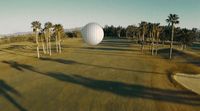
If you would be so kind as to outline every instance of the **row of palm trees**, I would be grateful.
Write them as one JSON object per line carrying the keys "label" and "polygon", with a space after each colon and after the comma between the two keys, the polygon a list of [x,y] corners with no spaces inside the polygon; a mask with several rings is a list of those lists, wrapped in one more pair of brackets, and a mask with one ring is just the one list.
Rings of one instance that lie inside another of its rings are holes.
{"label": "row of palm trees", "polygon": [[[138,31],[136,31],[140,34],[136,34],[140,37],[140,35],[142,39],[141,42],[142,40],[141,46],[141,50],[143,53],[145,40],[145,35],[148,35],[151,40],[151,54],[154,55],[154,54],[157,55],[158,43],[160,35],[160,34],[163,30],[161,26],[160,27],[160,23],[148,23],[144,21],[142,21],[139,25]],[[178,24],[179,24],[179,18],[177,14],[170,14],[166,20],[166,21],[171,28],[171,33],[170,48],[169,57],[171,60],[172,56],[173,43],[174,39],[174,33],[175,25]],[[154,48],[155,45],[154,44],[156,41],[156,48]],[[155,49],[157,50],[154,50]]]}
{"label": "row of palm trees", "polygon": [[62,52],[61,46],[62,36],[63,32],[64,34],[64,29],[62,25],[61,24],[57,24],[53,25],[51,22],[47,22],[44,24],[44,28],[42,28],[41,23],[38,21],[33,21],[31,24],[33,29],[34,35],[35,33],[35,38],[37,46],[36,51],[37,49],[37,57],[40,58],[40,43],[42,43],[42,47],[44,55],[45,54],[49,54],[51,57],[52,53],[52,50],[51,52],[52,48],[51,42],[54,38],[55,39],[56,49],[57,52],[60,53]]}
{"label": "row of palm trees", "polygon": [[[151,23],[144,21],[143,20],[140,24],[139,22],[139,26],[131,25],[125,28],[121,27],[122,26],[115,27],[111,25],[111,26],[106,25],[104,28],[105,37],[106,36],[117,37],[122,38],[120,37],[124,37],[128,38],[129,37],[137,39],[141,44],[141,52],[143,52],[145,44],[146,43],[148,39],[148,43],[151,42],[151,44],[149,44],[151,53],[153,55],[157,55],[158,45],[158,44],[161,39],[164,45],[164,41],[168,40],[171,41],[170,46],[169,57],[171,60],[172,56],[172,52],[174,37],[174,30],[176,29],[176,37],[180,39],[180,40],[177,41],[183,42],[183,35],[182,30],[184,29],[176,28],[175,27],[175,25],[179,23],[179,18],[177,14],[169,14],[168,19],[167,17],[166,21],[168,24],[168,26],[161,26],[160,23]],[[177,37],[178,30],[181,30],[178,32],[181,32],[181,38],[179,37]],[[185,31],[191,34],[189,35],[191,35],[193,31],[187,30]],[[190,37],[186,37],[184,38],[190,39]]]}
{"label": "row of palm trees", "polygon": [[[139,25],[139,27],[137,31],[136,32],[137,37],[138,35],[138,40],[142,39],[141,40],[141,50],[143,53],[145,42],[145,35],[149,37],[149,39],[151,42],[150,48],[152,56],[153,55],[157,55],[158,45],[159,40],[160,36],[160,34],[163,30],[161,26],[160,27],[160,23],[148,23],[144,21],[142,21]],[[156,42],[156,46],[155,44]]]}

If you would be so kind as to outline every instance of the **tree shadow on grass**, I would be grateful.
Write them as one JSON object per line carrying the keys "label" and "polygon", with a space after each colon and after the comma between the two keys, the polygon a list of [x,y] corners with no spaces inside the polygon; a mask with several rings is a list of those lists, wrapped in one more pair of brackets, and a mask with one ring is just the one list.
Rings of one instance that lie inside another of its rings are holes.
{"label": "tree shadow on grass", "polygon": [[17,108],[19,109],[17,110],[24,111],[28,111],[22,106],[12,97],[10,95],[8,92],[9,92],[15,95],[20,96],[21,96],[17,90],[10,86],[5,82],[2,80],[0,80],[0,95],[2,95],[4,97],[10,102]]}
{"label": "tree shadow on grass", "polygon": [[189,105],[198,106],[200,105],[200,97],[197,95],[188,91],[179,91],[166,89],[154,88],[141,85],[131,84],[124,83],[120,82],[111,81],[99,80],[94,79],[85,77],[78,75],[67,75],[63,73],[54,72],[50,72],[46,74],[46,75],[56,79],[62,81],[79,85],[95,90],[100,91],[104,91],[108,92],[125,97],[136,98],[141,98],[154,100],[161,101],[171,102],[176,103]]}
{"label": "tree shadow on grass", "polygon": [[76,62],[72,60],[56,59],[48,58],[47,58],[41,57],[40,59],[44,61],[51,61],[60,63],[65,64],[76,64],[78,62]]}
{"label": "tree shadow on grass", "polygon": [[[108,92],[121,96],[125,97],[138,98],[150,99],[153,100],[171,102],[176,103],[189,105],[198,106],[200,105],[200,97],[197,95],[189,91],[179,91],[167,89],[163,89],[150,87],[144,86],[142,85],[130,84],[119,82],[112,81],[98,80],[81,76],[79,75],[68,75],[63,73],[55,72],[50,72],[44,73],[46,72],[41,72],[36,69],[32,66],[18,63],[18,62],[11,61],[13,62],[4,61],[4,63],[9,64],[10,64],[11,67],[16,69],[20,71],[23,71],[24,69],[32,71],[38,74],[56,79],[67,83],[71,83],[79,85],[95,90],[100,91],[104,91]],[[16,106],[16,107],[21,108],[18,104],[8,97],[9,100],[13,102]],[[69,62],[72,63],[77,63],[75,62]],[[63,62],[66,63],[68,62]]]}
{"label": "tree shadow on grass", "polygon": [[[92,64],[89,64],[78,62],[71,60],[60,59],[46,58],[39,58],[42,60],[46,61],[50,61],[59,63],[64,64],[76,64],[88,66],[94,67],[107,69],[111,69],[125,71],[133,72],[137,73],[148,74],[154,74],[163,75],[164,73],[157,72],[151,71],[134,70],[132,69],[120,68],[114,67],[104,66]],[[44,74],[33,67],[33,66],[25,64],[22,64],[18,62],[10,60],[11,61],[3,61],[1,62],[9,65],[11,65],[9,66],[17,70],[22,71],[27,70],[32,71],[34,72]]]}
{"label": "tree shadow on grass", "polygon": [[162,75],[165,73],[150,71],[136,70],[133,69],[123,68],[116,67],[104,66],[92,64],[90,64],[78,62],[71,60],[60,59],[46,58],[41,58],[41,60],[47,61],[58,62],[56,63],[67,64],[76,64],[88,66],[94,67],[107,69],[111,69],[125,71],[134,72],[148,74],[158,74]]}
{"label": "tree shadow on grass", "polygon": [[9,65],[9,66],[19,71],[25,72],[24,71],[26,70],[41,74],[45,74],[46,73],[42,73],[42,72],[38,70],[34,67],[30,65],[24,64],[14,61],[10,60],[12,61],[3,61],[1,62]]}
{"label": "tree shadow on grass", "polygon": [[[200,66],[200,57],[186,53],[185,52],[174,49],[173,48],[173,52],[172,55],[173,59],[180,58],[187,61],[187,63],[190,63],[195,65]],[[167,59],[169,58],[169,50],[171,49],[167,48],[164,48],[166,49],[162,49],[158,50],[158,55],[159,55],[164,58]]]}
{"label": "tree shadow on grass", "polygon": [[24,69],[33,70],[35,70],[33,66],[24,64],[21,64],[15,61],[9,60],[11,61],[3,61],[1,62],[9,65],[11,65],[9,66],[15,69],[20,71],[24,71]]}

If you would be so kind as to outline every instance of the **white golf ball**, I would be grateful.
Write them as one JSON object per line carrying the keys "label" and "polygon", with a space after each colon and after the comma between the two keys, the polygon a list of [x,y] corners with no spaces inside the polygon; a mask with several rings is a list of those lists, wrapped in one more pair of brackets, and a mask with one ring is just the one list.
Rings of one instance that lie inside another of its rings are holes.
{"label": "white golf ball", "polygon": [[103,28],[98,24],[96,23],[90,23],[88,24],[82,28],[81,33],[85,42],[89,45],[96,45],[98,44],[103,40],[104,34]]}

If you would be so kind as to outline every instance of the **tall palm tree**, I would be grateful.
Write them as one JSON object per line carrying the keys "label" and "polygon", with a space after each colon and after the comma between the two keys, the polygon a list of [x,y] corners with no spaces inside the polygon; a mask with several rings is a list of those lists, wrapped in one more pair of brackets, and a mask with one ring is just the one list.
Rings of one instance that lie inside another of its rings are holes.
{"label": "tall palm tree", "polygon": [[144,49],[144,43],[145,37],[144,39],[145,35],[145,34],[147,30],[147,22],[143,21],[139,24],[140,26],[140,28],[142,32],[142,44],[141,49],[142,53]]}
{"label": "tall palm tree", "polygon": [[149,37],[151,40],[150,50],[152,55],[154,54],[154,46],[155,32],[155,24],[151,23],[148,23],[148,31]]}
{"label": "tall palm tree", "polygon": [[[159,40],[160,28],[159,30],[160,26],[159,27],[160,23],[148,23],[147,25],[147,29],[148,31],[147,32],[151,41],[150,50],[152,55],[154,55],[154,53],[157,53],[155,55],[157,55],[158,41]],[[155,48],[155,44],[156,42],[156,46]],[[156,48],[156,52],[155,50]]]}
{"label": "tall palm tree", "polygon": [[170,14],[168,17],[168,19],[166,19],[166,22],[170,24],[168,25],[171,25],[171,37],[170,50],[169,58],[171,59],[172,58],[172,54],[173,44],[174,32],[175,24],[179,24],[179,18],[177,14]]}
{"label": "tall palm tree", "polygon": [[38,35],[39,31],[41,28],[41,23],[38,21],[34,21],[31,23],[33,30],[33,31],[35,34],[37,47],[37,57],[40,58],[39,47],[39,42]]}
{"label": "tall palm tree", "polygon": [[54,25],[50,22],[46,22],[44,26],[45,28],[44,27],[45,33],[45,37],[46,43],[47,53],[51,55],[51,29],[53,26]]}
{"label": "tall palm tree", "polygon": [[120,26],[119,25],[116,29],[117,35],[120,39],[121,36],[121,32],[123,28]]}
{"label": "tall palm tree", "polygon": [[158,26],[161,24],[159,23],[157,23],[156,26],[155,36],[156,38],[156,48],[155,55],[157,55],[158,50],[158,46],[159,44],[158,43],[160,39],[160,34],[162,31],[162,27]]}
{"label": "tall palm tree", "polygon": [[44,29],[41,29],[39,33],[39,39],[42,43],[43,53],[46,54],[45,43],[44,45],[45,38],[44,33]]}
{"label": "tall palm tree", "polygon": [[61,38],[64,32],[64,29],[62,25],[60,24],[55,24],[54,26],[54,30],[56,41],[56,51],[60,53],[61,53],[61,49],[62,51],[61,46]]}

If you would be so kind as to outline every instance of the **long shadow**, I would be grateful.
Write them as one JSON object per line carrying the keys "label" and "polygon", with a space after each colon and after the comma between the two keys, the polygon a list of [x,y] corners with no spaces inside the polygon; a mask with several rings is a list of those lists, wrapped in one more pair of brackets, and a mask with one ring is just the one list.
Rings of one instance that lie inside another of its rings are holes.
{"label": "long shadow", "polygon": [[58,62],[56,63],[67,64],[77,64],[89,66],[101,68],[110,69],[119,70],[124,71],[135,72],[149,74],[158,74],[162,75],[165,73],[151,71],[147,71],[137,70],[124,68],[112,67],[108,66],[104,66],[92,64],[89,64],[78,62],[71,60],[60,59],[46,58],[41,58],[41,60],[47,61]]}
{"label": "long shadow", "polygon": [[165,101],[170,102],[183,104],[190,105],[199,106],[200,104],[200,97],[197,95],[190,92],[180,91],[171,90],[167,89],[154,88],[141,85],[129,84],[120,82],[108,81],[102,80],[98,80],[81,76],[79,75],[67,75],[63,73],[52,72],[48,72],[47,75],[58,80],[75,84],[80,85],[85,87],[90,88],[94,90],[110,92],[111,93],[126,97],[137,98],[152,99],[150,100]]}
{"label": "long shadow", "polygon": [[[46,72],[48,73],[41,72],[29,65],[21,64],[17,62],[6,62],[4,63],[10,64],[11,67],[21,71],[25,70],[23,69],[29,70],[35,72],[44,76],[50,77],[58,80],[83,86],[94,90],[103,91],[109,92],[114,94],[126,97],[137,98],[152,99],[150,100],[164,101],[177,103],[189,105],[199,106],[200,104],[200,97],[197,95],[191,92],[187,91],[179,91],[167,89],[163,89],[150,87],[140,85],[130,84],[119,82],[112,81],[98,80],[90,78],[83,77],[78,75],[68,75],[63,73],[55,72]],[[17,103],[13,102],[13,101],[11,97],[10,99],[9,96],[5,96],[11,101],[18,107],[21,108]],[[70,63],[76,63],[71,61]],[[66,63],[68,62],[63,62]]]}
{"label": "long shadow", "polygon": [[[187,63],[190,63],[195,65],[200,66],[200,57],[189,54],[175,49],[173,49],[173,55],[172,53],[174,59],[175,58],[180,58],[187,61]],[[165,58],[169,58],[169,50],[167,47],[166,49],[162,49],[158,50],[158,54],[162,57]]]}
{"label": "long shadow", "polygon": [[8,92],[9,92],[18,96],[21,96],[19,92],[15,89],[7,84],[7,83],[2,80],[0,80],[0,95],[4,96],[7,100],[13,104],[17,109],[18,107],[18,110],[23,111],[27,111],[24,107],[17,102],[14,98],[10,96]]}
{"label": "long shadow", "polygon": [[40,59],[44,61],[51,61],[60,63],[65,64],[76,64],[78,62],[71,60],[57,59],[47,58],[41,57]]}
{"label": "long shadow", "polygon": [[32,71],[35,70],[33,66],[24,64],[21,64],[15,61],[9,60],[11,61],[3,61],[1,62],[9,65],[11,65],[9,66],[15,69],[20,71],[24,71],[24,69],[27,69]]}
{"label": "long shadow", "polygon": [[47,74],[45,73],[44,73],[38,70],[34,67],[30,65],[24,64],[14,61],[3,61],[1,62],[9,65],[9,66],[19,71],[25,72],[23,71],[27,70],[30,71],[43,75]]}

